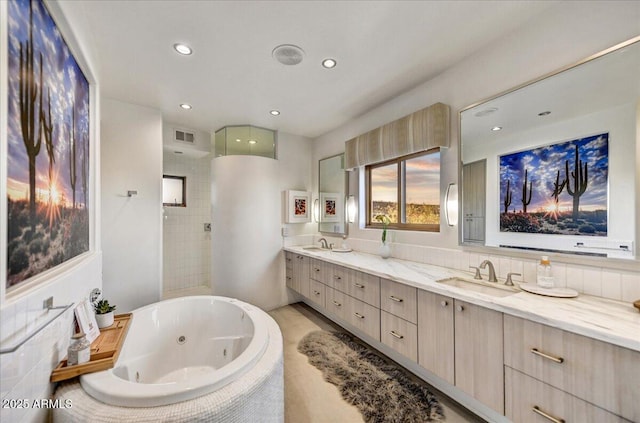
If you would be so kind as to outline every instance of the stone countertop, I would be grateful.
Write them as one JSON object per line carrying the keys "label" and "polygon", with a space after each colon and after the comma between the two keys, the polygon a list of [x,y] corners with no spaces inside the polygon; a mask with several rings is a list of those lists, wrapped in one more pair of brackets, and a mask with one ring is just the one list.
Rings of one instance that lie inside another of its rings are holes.
{"label": "stone countertop", "polygon": [[345,253],[314,249],[306,250],[301,246],[284,247],[284,250],[333,263],[432,292],[454,298],[491,309],[606,342],[640,352],[640,314],[631,304],[582,294],[575,298],[555,298],[537,295],[520,290],[515,294],[504,297],[498,297],[440,283],[436,281],[454,277],[460,277],[468,280],[472,279],[471,273],[425,264],[392,258],[383,259],[376,255],[353,251]]}

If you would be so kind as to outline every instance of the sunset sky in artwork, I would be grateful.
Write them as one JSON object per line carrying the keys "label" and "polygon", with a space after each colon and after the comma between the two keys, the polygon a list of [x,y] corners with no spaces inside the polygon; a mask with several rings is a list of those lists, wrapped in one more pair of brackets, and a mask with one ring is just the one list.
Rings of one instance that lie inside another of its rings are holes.
{"label": "sunset sky in artwork", "polygon": [[[89,85],[48,13],[40,2],[33,2],[33,22],[36,29],[33,33],[34,51],[34,69],[39,80],[40,57],[38,53],[43,52],[43,85],[50,90],[55,155],[54,176],[51,187],[48,174],[49,160],[43,139],[41,148],[36,160],[36,193],[39,201],[47,201],[50,193],[58,203],[70,204],[72,196],[69,173],[69,143],[72,121],[72,107],[75,107],[75,131],[77,135],[77,163],[78,181],[76,187],[76,201],[80,204],[86,204],[80,184],[81,149],[85,148],[88,158],[89,98]],[[8,92],[8,137],[7,192],[9,197],[16,200],[29,198],[29,169],[28,158],[24,144],[20,121],[19,90],[19,69],[20,45],[29,39],[29,0],[16,0],[8,2],[8,23],[9,27],[8,58],[9,71]],[[47,115],[47,89],[42,94]],[[36,119],[40,118],[36,107]],[[86,134],[81,140],[79,134]]]}
{"label": "sunset sky in artwork", "polygon": [[[588,185],[586,190],[579,200],[580,209],[585,211],[602,210],[607,210],[608,186],[608,132],[575,140],[564,142],[506,155],[500,157],[500,202],[503,203],[505,197],[507,180],[510,180],[512,199],[510,210],[522,211],[522,187],[525,175],[525,169],[528,169],[527,190],[530,182],[533,182],[531,202],[527,207],[529,212],[548,211],[556,205],[552,195],[559,169],[561,183],[566,177],[566,169],[565,162],[569,160],[569,183],[574,184],[570,173],[574,170],[575,156],[575,147],[578,146],[579,159],[588,165]],[[573,197],[568,194],[565,188],[559,197],[558,211],[571,211],[573,204]]]}

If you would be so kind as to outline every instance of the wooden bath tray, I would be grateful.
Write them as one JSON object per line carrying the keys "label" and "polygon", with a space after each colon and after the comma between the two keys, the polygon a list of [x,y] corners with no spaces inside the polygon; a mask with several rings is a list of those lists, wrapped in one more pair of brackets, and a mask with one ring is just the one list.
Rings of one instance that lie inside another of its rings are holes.
{"label": "wooden bath tray", "polygon": [[67,359],[63,360],[52,372],[50,382],[57,382],[73,378],[83,374],[104,370],[111,368],[115,365],[128,331],[132,318],[132,313],[127,313],[114,316],[114,322],[111,326],[101,329],[98,338],[91,345],[90,361],[79,365],[67,366]]}

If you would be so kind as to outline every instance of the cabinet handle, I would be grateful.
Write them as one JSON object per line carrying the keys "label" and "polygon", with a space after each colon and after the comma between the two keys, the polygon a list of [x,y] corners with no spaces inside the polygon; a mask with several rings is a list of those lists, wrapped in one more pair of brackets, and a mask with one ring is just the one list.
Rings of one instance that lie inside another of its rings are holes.
{"label": "cabinet handle", "polygon": [[537,406],[533,406],[532,411],[537,414],[545,418],[554,423],[565,423],[564,419],[557,418],[547,413],[542,410]]}
{"label": "cabinet handle", "polygon": [[442,302],[441,300],[441,305],[442,307],[446,307],[448,306],[448,302],[443,300]]}
{"label": "cabinet handle", "polygon": [[314,290],[314,294],[316,295],[320,295],[321,293],[318,291]]}
{"label": "cabinet handle", "polygon": [[290,262],[293,260],[291,258],[287,258],[286,261]]}
{"label": "cabinet handle", "polygon": [[316,272],[320,272],[320,269],[318,268],[314,268],[315,273]]}
{"label": "cabinet handle", "polygon": [[457,311],[461,312],[464,311],[464,307],[461,305],[459,305],[456,307]]}
{"label": "cabinet handle", "polygon": [[361,289],[363,289],[366,287],[363,285],[358,283],[354,283],[354,286]]}
{"label": "cabinet handle", "polygon": [[288,280],[292,280],[292,277],[289,276],[285,278]]}
{"label": "cabinet handle", "polygon": [[390,334],[396,338],[399,339],[403,339],[404,337],[404,336],[399,334],[392,330],[391,332],[390,330]]}
{"label": "cabinet handle", "polygon": [[366,317],[362,315],[356,312],[355,311],[354,315],[359,318],[362,319],[363,319]]}
{"label": "cabinet handle", "polygon": [[334,300],[333,301],[334,305],[338,306],[336,307],[341,307],[342,305],[342,304]]}
{"label": "cabinet handle", "polygon": [[335,275],[333,276],[334,280],[341,280],[341,277],[337,275]]}
{"label": "cabinet handle", "polygon": [[403,299],[395,297],[396,296],[391,295],[389,298],[393,301],[400,303],[404,301]]}
{"label": "cabinet handle", "polygon": [[552,361],[558,363],[563,363],[564,359],[561,357],[555,357],[544,353],[540,351],[536,348],[531,348],[530,352],[541,357]]}

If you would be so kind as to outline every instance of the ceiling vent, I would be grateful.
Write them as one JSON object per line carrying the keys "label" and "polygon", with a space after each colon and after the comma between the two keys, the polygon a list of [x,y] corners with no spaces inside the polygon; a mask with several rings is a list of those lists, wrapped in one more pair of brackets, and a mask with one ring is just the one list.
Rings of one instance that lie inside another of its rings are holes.
{"label": "ceiling vent", "polygon": [[304,51],[299,47],[294,45],[288,44],[284,44],[276,47],[272,52],[272,56],[279,62],[284,65],[296,65],[302,62],[304,55]]}
{"label": "ceiling vent", "polygon": [[175,141],[186,142],[192,144],[195,142],[195,135],[194,131],[187,130],[183,129],[174,128],[174,139]]}

